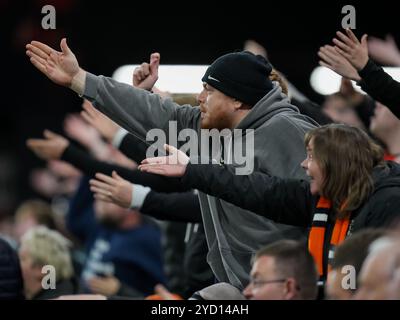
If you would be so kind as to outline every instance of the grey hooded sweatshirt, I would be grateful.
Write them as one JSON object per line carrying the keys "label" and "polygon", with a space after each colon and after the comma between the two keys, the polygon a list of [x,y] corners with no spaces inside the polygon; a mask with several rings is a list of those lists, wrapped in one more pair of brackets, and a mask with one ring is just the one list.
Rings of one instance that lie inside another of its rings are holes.
{"label": "grey hooded sweatshirt", "polygon": [[[219,282],[227,282],[242,290],[248,283],[251,266],[251,259],[255,252],[263,246],[283,238],[298,238],[306,235],[306,230],[295,227],[275,223],[261,216],[233,205],[227,202],[203,193],[199,193],[203,222],[209,249],[207,260]],[[300,164],[306,156],[304,144],[304,133],[318,125],[313,120],[299,113],[298,109],[290,103],[286,95],[282,93],[280,86],[274,83],[274,88],[255,105],[248,114],[238,125],[236,129],[254,129],[254,171],[261,171],[284,178],[306,179],[306,175]],[[84,97],[93,102],[98,109],[128,131],[144,140],[148,131],[154,128],[162,128],[168,138],[169,121],[176,121],[178,131],[185,128],[191,128],[200,131],[200,108],[187,105],[181,106],[168,99],[163,101],[158,95],[120,83],[109,78],[87,73],[85,85]],[[230,163],[232,159],[224,159],[226,163]]]}

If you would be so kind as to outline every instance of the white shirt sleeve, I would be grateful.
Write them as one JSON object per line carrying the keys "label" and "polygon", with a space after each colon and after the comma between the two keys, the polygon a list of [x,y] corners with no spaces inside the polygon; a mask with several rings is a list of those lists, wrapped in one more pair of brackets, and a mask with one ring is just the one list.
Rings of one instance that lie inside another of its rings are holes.
{"label": "white shirt sleeve", "polygon": [[147,195],[151,190],[151,188],[136,184],[131,184],[133,185],[132,192],[132,198],[130,206],[131,209],[140,209],[142,206],[147,196]]}

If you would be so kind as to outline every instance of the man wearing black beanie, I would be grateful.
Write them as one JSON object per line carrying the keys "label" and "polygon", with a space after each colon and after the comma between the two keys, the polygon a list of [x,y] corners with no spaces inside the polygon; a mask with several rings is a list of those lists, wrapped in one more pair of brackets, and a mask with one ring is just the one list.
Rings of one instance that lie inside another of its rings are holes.
{"label": "man wearing black beanie", "polygon": [[226,95],[236,99],[252,107],[272,89],[273,85],[269,77],[272,70],[271,64],[263,57],[259,55],[255,55],[247,51],[235,53],[230,53],[223,56],[214,61],[212,65],[208,68],[202,79],[202,81],[212,86]]}
{"label": "man wearing black beanie", "polygon": [[230,53],[223,56],[214,61],[207,70],[202,79],[204,85],[204,89],[198,98],[199,102],[204,102],[207,96],[209,100],[213,99],[216,102],[200,103],[201,113],[201,128],[206,129],[211,129],[215,128],[221,130],[227,128],[235,128],[239,122],[257,102],[267,94],[274,86],[269,78],[272,68],[269,62],[261,56],[256,56],[249,52],[245,52]]}
{"label": "man wearing black beanie", "polygon": [[[291,104],[287,96],[283,93],[279,84],[268,79],[272,69],[271,65],[265,59],[247,52],[238,52],[225,55],[213,62],[203,77],[203,90],[199,96],[200,107],[180,106],[169,99],[163,100],[158,96],[147,91],[130,86],[102,76],[96,76],[81,69],[74,55],[63,38],[61,45],[62,52],[57,53],[51,48],[39,42],[33,42],[27,46],[27,53],[34,65],[54,82],[69,87],[92,102],[98,109],[127,130],[144,140],[148,131],[154,128],[162,129],[169,138],[169,121],[176,121],[178,130],[189,128],[196,130],[200,135],[200,128],[232,129],[241,129],[245,140],[248,135],[254,134],[254,170],[267,172],[272,175],[284,178],[307,179],[299,164],[306,156],[304,149],[304,134],[317,125],[311,119],[300,114],[297,108]],[[199,196],[205,232],[209,249],[207,260],[217,280],[230,283],[241,290],[248,284],[252,255],[261,247],[282,238],[295,238],[305,235],[306,231],[298,228],[274,223],[263,217],[214,197],[199,192]],[[151,89],[157,79],[159,59],[159,54],[153,54],[148,68],[150,72],[141,72],[140,82],[147,84],[147,89]],[[236,142],[236,138],[233,134],[227,148],[231,149]],[[229,155],[223,160],[227,163],[235,163]],[[203,149],[202,140],[199,148],[200,156]],[[52,60],[49,65],[47,59]]]}

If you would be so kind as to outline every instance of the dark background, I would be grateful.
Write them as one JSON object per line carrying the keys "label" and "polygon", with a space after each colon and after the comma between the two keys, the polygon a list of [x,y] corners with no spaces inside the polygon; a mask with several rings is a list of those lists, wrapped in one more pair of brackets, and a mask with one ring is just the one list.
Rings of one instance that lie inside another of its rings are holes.
{"label": "dark background", "polygon": [[[61,37],[67,37],[69,45],[76,55],[82,67],[96,74],[110,75],[120,65],[147,61],[151,51],[161,52],[161,64],[209,64],[217,57],[228,52],[242,49],[245,39],[253,39],[266,47],[271,61],[277,69],[286,74],[289,80],[314,101],[320,103],[323,97],[316,94],[309,86],[309,74],[318,64],[317,50],[320,46],[331,42],[336,30],[340,29],[343,16],[341,10],[344,5],[351,4],[356,8],[356,33],[358,37],[365,33],[381,37],[391,32],[399,44],[400,38],[399,10],[393,1],[365,2],[325,2],[245,1],[227,2],[209,1],[176,3],[164,1],[160,4],[154,1],[112,1],[100,2],[69,0],[48,0],[22,1],[0,0],[1,95],[0,120],[0,216],[12,212],[17,202],[35,195],[29,185],[29,174],[32,168],[44,165],[25,146],[25,140],[29,137],[39,137],[45,127],[62,133],[62,121],[66,113],[80,111],[80,99],[71,91],[54,85],[31,65],[25,54],[25,44],[33,39],[45,42],[58,48]],[[42,30],[41,25],[41,7],[50,3],[56,7],[56,30]]]}

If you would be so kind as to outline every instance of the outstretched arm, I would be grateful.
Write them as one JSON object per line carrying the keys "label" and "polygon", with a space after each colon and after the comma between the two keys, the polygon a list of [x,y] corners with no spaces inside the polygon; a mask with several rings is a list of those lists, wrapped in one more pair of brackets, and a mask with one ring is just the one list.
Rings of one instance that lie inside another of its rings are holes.
{"label": "outstretched arm", "polygon": [[170,146],[166,146],[166,150],[172,154],[166,157],[149,158],[143,161],[139,168],[144,171],[155,173],[167,176],[182,177],[182,181],[185,186],[193,188],[222,199],[245,209],[255,212],[279,223],[307,227],[311,221],[311,212],[312,198],[307,181],[290,179],[283,179],[259,172],[255,172],[249,175],[235,175],[235,166],[227,165],[199,164],[188,164],[189,158],[182,152]]}
{"label": "outstretched arm", "polygon": [[98,173],[90,182],[91,186],[91,191],[94,192],[94,197],[100,200],[113,203],[125,208],[132,208],[140,210],[141,213],[146,214],[160,220],[166,220],[184,222],[202,222],[200,207],[198,197],[192,191],[180,193],[162,193],[156,192],[150,189],[137,184],[133,184],[119,176],[115,171],[111,176]]}
{"label": "outstretched arm", "polygon": [[[26,53],[30,58],[31,63],[51,80],[57,84],[74,89],[79,89],[78,93],[82,94],[84,89],[84,85],[83,81],[77,82],[79,73],[81,80],[85,80],[86,72],[80,68],[76,57],[67,44],[66,38],[63,38],[60,43],[61,51],[58,51],[39,41],[33,41],[29,44],[26,45]],[[158,69],[160,58],[159,53],[153,53],[150,58],[150,63],[144,63],[139,67],[134,70],[133,77],[133,85],[138,88],[144,89],[150,91],[153,87],[158,78]]]}
{"label": "outstretched arm", "polygon": [[[60,45],[63,51],[59,52],[40,42],[34,41],[27,45],[27,53],[33,65],[55,83],[68,87],[89,100],[102,112],[122,127],[134,134],[138,135],[141,139],[145,139],[148,131],[154,128],[161,129],[167,138],[169,134],[169,121],[177,121],[178,130],[188,128],[199,129],[200,113],[199,109],[188,106],[180,106],[168,99],[164,100],[159,96],[142,89],[136,88],[129,85],[120,83],[112,79],[101,76],[96,76],[81,69],[75,56],[67,45],[64,38]],[[141,82],[154,78],[154,72],[149,72]]]}
{"label": "outstretched arm", "polygon": [[380,67],[377,66],[372,60],[368,58],[368,53],[367,36],[363,35],[360,42],[351,30],[347,28],[346,35],[341,32],[337,32],[337,37],[333,41],[336,46],[325,46],[321,48],[318,54],[322,60],[320,64],[329,68],[341,75],[350,79],[357,81],[363,90],[368,93],[371,97],[387,106],[397,117],[400,117],[400,83],[396,81]]}
{"label": "outstretched arm", "polygon": [[79,73],[81,81],[85,76],[85,72],[79,66],[79,64],[75,56],[68,46],[65,38],[63,38],[60,43],[61,52],[55,50],[43,43],[37,41],[33,41],[26,46],[26,53],[30,58],[31,63],[40,71],[56,84],[71,88],[74,78],[77,80]]}
{"label": "outstretched arm", "polygon": [[116,170],[121,176],[130,181],[139,184],[150,187],[157,191],[164,192],[177,192],[188,191],[183,186],[178,179],[170,179],[152,174],[142,172],[138,170],[134,170],[95,159],[87,153],[70,144],[68,140],[63,137],[48,130],[45,130],[45,139],[28,139],[27,144],[30,149],[39,157],[47,161],[61,159],[71,164],[89,176],[94,176],[96,172],[100,172],[109,175]]}

